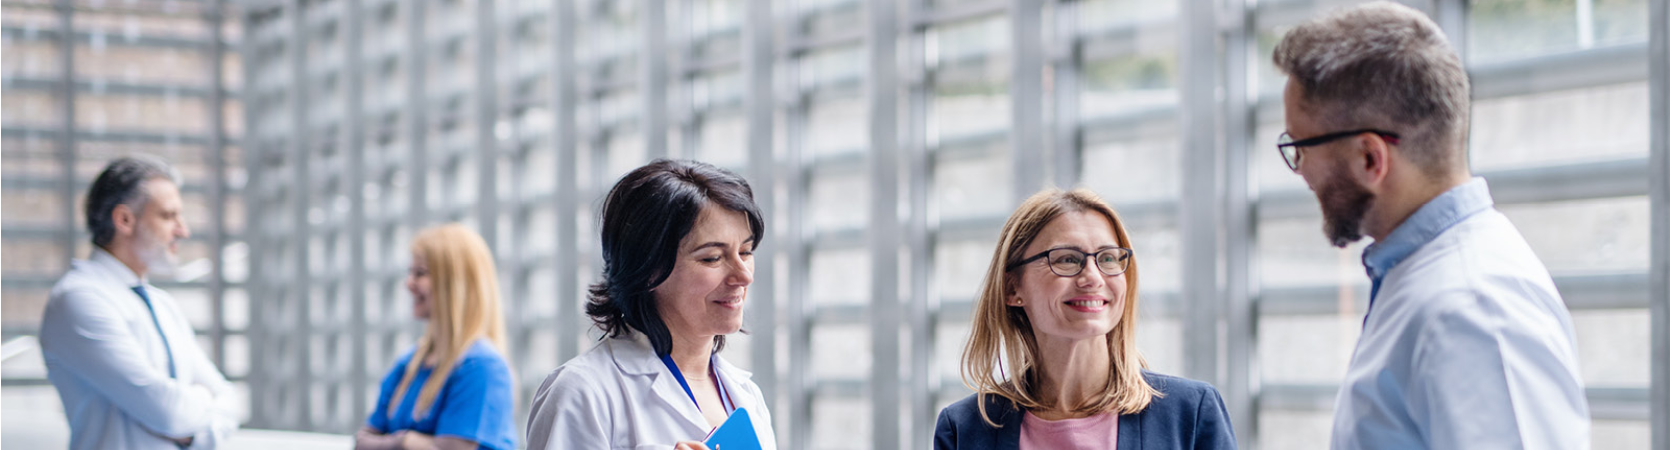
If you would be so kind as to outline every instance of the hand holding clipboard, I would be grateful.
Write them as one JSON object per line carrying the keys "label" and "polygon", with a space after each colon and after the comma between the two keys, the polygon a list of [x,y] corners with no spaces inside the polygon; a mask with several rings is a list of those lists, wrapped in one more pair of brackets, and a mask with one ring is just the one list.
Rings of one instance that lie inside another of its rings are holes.
{"label": "hand holding clipboard", "polygon": [[711,450],[762,450],[762,446],[746,409],[738,407],[722,425],[713,431],[703,443]]}

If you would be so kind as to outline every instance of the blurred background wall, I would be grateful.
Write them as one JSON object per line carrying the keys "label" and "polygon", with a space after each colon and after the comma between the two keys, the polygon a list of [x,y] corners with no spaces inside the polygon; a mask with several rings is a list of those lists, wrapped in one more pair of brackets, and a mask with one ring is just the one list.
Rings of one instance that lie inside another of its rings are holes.
{"label": "blurred background wall", "polygon": [[[7,445],[23,432],[68,433],[33,340],[50,285],[89,246],[79,207],[87,184],[108,159],[136,151],[164,156],[181,169],[192,239],[184,244],[179,278],[157,283],[179,298],[211,355],[248,396],[247,428],[347,434],[362,424],[389,363],[421,333],[403,285],[413,230],[444,221],[467,222],[486,238],[498,257],[522,408],[547,373],[596,341],[579,306],[599,270],[594,211],[617,177],[655,157],[699,158],[748,176],[769,218],[746,329],[724,352],[767,391],[785,448],[923,448],[939,408],[968,394],[957,373],[973,300],[1003,220],[1020,199],[1046,185],[1089,187],[1108,199],[1129,223],[1143,270],[1139,346],[1155,370],[1211,381],[1224,392],[1243,447],[1306,450],[1326,446],[1335,392],[1359,329],[1368,291],[1358,244],[1343,250],[1326,245],[1314,197],[1275,155],[1284,79],[1269,63],[1271,49],[1290,25],[1354,1],[1050,0],[288,0],[5,0],[0,6],[3,29],[3,260],[4,401]],[[1593,419],[1595,449],[1670,449],[1670,117],[1670,17],[1664,0],[1410,0],[1444,26],[1473,76],[1472,166],[1554,275],[1573,317]]]}

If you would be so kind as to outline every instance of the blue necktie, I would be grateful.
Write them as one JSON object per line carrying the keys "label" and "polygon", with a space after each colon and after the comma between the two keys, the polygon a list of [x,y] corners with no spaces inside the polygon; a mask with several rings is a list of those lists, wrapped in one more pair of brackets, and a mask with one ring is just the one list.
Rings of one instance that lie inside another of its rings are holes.
{"label": "blue necktie", "polygon": [[169,378],[177,378],[175,371],[175,365],[170,346],[161,326],[151,302],[142,284],[131,289],[143,300],[151,314],[153,320],[153,324],[162,340],[165,348],[165,353],[168,357]]}

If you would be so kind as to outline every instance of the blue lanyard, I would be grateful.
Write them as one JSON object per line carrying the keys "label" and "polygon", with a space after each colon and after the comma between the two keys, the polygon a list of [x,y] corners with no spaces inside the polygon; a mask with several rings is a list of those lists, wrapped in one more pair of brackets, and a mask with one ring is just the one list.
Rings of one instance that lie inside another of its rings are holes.
{"label": "blue lanyard", "polygon": [[[669,354],[665,354],[661,356],[662,362],[666,365],[692,402],[700,411],[701,409],[699,404],[694,397],[693,393],[687,381]],[[717,372],[714,368],[714,361],[710,357],[710,373],[720,394],[720,400],[727,414],[732,413],[735,409],[735,405],[733,400],[729,396],[728,391],[720,380]]]}

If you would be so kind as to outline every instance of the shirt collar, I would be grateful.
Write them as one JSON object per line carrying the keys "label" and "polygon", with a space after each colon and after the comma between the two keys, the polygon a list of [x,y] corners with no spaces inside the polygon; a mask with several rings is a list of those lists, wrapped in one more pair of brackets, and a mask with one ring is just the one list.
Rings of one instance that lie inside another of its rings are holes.
{"label": "shirt collar", "polygon": [[1363,265],[1373,280],[1382,280],[1389,271],[1414,252],[1454,225],[1477,213],[1491,208],[1493,204],[1486,181],[1478,176],[1449,190],[1427,202],[1392,231],[1385,239],[1368,246],[1362,256]]}
{"label": "shirt collar", "polygon": [[[656,355],[647,336],[640,332],[631,329],[621,336],[607,339],[615,353],[617,366],[628,373],[639,374],[650,374],[659,373],[663,366],[659,355]],[[723,378],[750,379],[752,373],[733,365],[723,358],[715,354],[711,361]]]}
{"label": "shirt collar", "polygon": [[92,250],[87,261],[102,270],[125,286],[132,287],[145,285],[147,281],[144,277],[136,274],[125,264],[104,249],[95,245]]}

